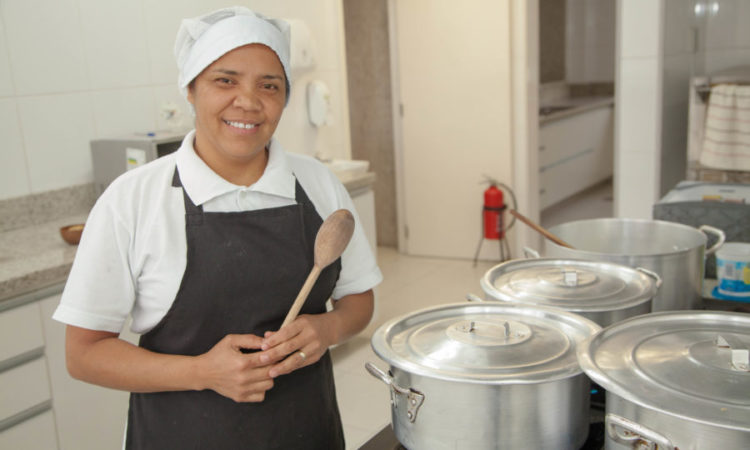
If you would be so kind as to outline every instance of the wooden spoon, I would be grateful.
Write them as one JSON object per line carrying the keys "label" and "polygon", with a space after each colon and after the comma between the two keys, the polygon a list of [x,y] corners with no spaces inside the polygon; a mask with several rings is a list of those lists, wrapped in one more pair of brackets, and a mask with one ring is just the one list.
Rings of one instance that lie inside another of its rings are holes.
{"label": "wooden spoon", "polygon": [[510,213],[518,219],[538,232],[548,239],[561,246],[569,248],[573,249],[573,247],[558,237],[539,225],[535,223],[517,211],[510,208]]}
{"label": "wooden spoon", "polygon": [[351,213],[345,209],[339,209],[326,218],[317,233],[314,248],[314,265],[281,326],[284,327],[294,320],[297,316],[322,270],[336,260],[343,252],[350,240],[354,229],[354,219]]}

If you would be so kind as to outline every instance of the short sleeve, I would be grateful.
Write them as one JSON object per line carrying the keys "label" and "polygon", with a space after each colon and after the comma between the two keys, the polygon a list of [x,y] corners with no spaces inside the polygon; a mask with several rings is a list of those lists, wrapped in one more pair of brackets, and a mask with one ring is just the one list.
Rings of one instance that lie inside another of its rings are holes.
{"label": "short sleeve", "polygon": [[118,207],[115,196],[104,194],[93,208],[86,222],[84,230],[69,277],[63,292],[60,304],[53,315],[54,319],[69,325],[100,331],[120,333],[134,302],[136,289],[128,258],[132,232],[117,211]]}

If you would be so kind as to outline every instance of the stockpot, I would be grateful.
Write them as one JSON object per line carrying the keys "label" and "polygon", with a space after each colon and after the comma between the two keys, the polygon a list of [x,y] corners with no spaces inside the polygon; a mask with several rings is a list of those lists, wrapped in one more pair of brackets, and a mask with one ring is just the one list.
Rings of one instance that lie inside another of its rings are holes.
{"label": "stockpot", "polygon": [[[549,257],[607,261],[650,270],[658,274],[662,280],[662,284],[652,304],[652,311],[702,309],[702,286],[704,275],[705,256],[714,252],[724,243],[725,235],[721,230],[705,225],[697,229],[686,225],[666,221],[610,218],[573,221],[551,227],[549,231],[574,248],[563,247],[546,239],[544,256]],[[717,242],[706,251],[706,233],[717,235]]]}
{"label": "stockpot", "polygon": [[595,322],[559,309],[484,302],[442,305],[414,312],[391,320],[376,330],[371,341],[374,352],[390,366],[387,372],[368,362],[365,367],[374,376],[389,386],[393,429],[400,443],[411,450],[430,449],[577,449],[586,441],[589,428],[589,380],[577,364],[576,349],[580,342],[601,329]]}
{"label": "stockpot", "polygon": [[750,315],[741,313],[698,311],[653,313],[625,320],[608,327],[584,341],[578,348],[578,357],[582,368],[591,379],[606,389],[605,438],[606,449],[656,448],[661,449],[750,449],[750,364],[747,357],[750,344]]}
{"label": "stockpot", "polygon": [[487,271],[480,282],[486,299],[505,302],[555,307],[581,315],[604,327],[626,318],[651,312],[651,303],[661,283],[659,276],[651,271],[608,262],[543,258],[537,259],[513,260],[499,264]]}

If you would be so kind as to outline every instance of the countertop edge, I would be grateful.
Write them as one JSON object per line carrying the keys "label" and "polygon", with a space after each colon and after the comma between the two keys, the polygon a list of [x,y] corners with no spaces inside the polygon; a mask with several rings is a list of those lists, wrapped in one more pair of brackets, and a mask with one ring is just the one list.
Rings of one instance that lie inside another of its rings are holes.
{"label": "countertop edge", "polygon": [[610,107],[614,105],[614,97],[605,97],[601,98],[582,100],[577,102],[573,101],[558,102],[556,105],[564,105],[571,104],[571,108],[545,115],[539,115],[539,125],[572,116],[580,114],[587,111],[604,107]]}
{"label": "countertop edge", "polygon": [[[48,223],[30,226],[23,230],[13,230],[0,233],[0,239],[3,235],[14,238],[4,240],[5,244],[14,247],[8,253],[14,254],[14,257],[8,258],[0,263],[0,272],[5,277],[0,280],[0,308],[9,306],[5,303],[53,286],[64,285],[73,263],[76,248],[63,243],[57,232],[60,226],[71,223],[80,223],[85,221],[85,215],[76,215],[67,218],[57,219]],[[338,177],[350,194],[368,188],[374,183],[376,176],[373,172]],[[44,241],[42,248],[30,253],[28,249],[28,241],[37,244]]]}

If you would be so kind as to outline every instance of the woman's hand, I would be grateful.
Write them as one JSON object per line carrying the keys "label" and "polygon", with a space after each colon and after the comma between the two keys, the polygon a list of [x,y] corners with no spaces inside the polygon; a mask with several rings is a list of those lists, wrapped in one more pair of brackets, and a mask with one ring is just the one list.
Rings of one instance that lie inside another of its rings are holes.
{"label": "woman's hand", "polygon": [[273,387],[273,379],[269,377],[267,363],[260,363],[261,353],[243,353],[242,349],[259,349],[262,343],[262,339],[254,335],[227,335],[209,351],[197,357],[200,377],[204,382],[204,388],[212,390],[237,402],[263,402],[266,392]]}
{"label": "woman's hand", "polygon": [[264,351],[260,356],[260,361],[269,364],[278,361],[282,361],[273,366],[268,373],[271,378],[288,373],[299,368],[315,363],[320,359],[328,348],[336,342],[330,322],[330,318],[326,313],[317,315],[300,315],[293,322],[276,332],[266,332],[262,347]]}
{"label": "woman's hand", "polygon": [[332,345],[341,343],[365,328],[371,319],[373,311],[374,297],[372,289],[363,293],[346,296],[334,302],[333,310],[327,313],[315,315],[300,315],[291,323],[276,332],[266,332],[261,346],[260,363],[265,364],[273,364],[268,374],[273,378],[317,362]]}
{"label": "woman's hand", "polygon": [[[253,335],[227,335],[207,352],[198,356],[172,355],[153,352],[120,339],[116,333],[84,329],[68,325],[66,329],[66,359],[68,370],[73,377],[90,383],[131,392],[155,392],[211,389],[238,402],[259,402],[264,400],[265,394],[274,384],[269,374],[269,362],[260,362],[261,352],[243,354],[242,349],[259,349],[263,341],[261,337]],[[269,360],[272,365],[279,360]]]}

